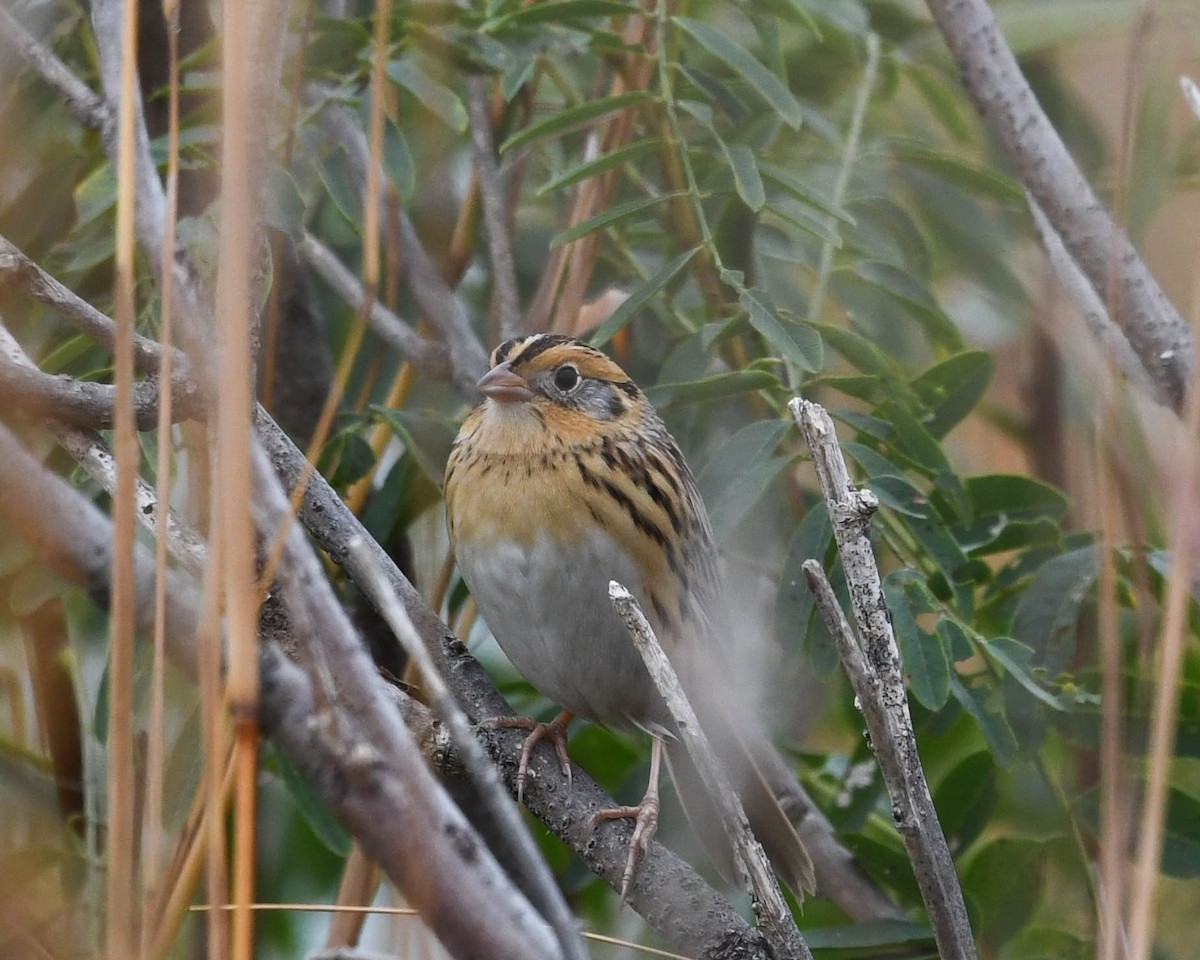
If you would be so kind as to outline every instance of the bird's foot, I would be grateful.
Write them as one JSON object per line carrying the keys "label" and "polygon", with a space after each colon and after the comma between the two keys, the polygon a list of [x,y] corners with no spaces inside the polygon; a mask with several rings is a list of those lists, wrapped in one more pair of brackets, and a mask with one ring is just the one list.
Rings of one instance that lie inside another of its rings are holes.
{"label": "bird's foot", "polygon": [[617,819],[633,819],[634,830],[630,840],[626,864],[622,877],[620,896],[621,902],[625,902],[641,855],[647,848],[656,831],[660,809],[659,776],[662,742],[656,736],[652,745],[650,778],[646,791],[640,803],[634,806],[621,806],[600,810],[593,814],[590,821],[593,829],[602,821]]}
{"label": "bird's foot", "polygon": [[484,725],[492,729],[521,729],[530,731],[522,747],[516,778],[518,803],[523,802],[523,794],[528,774],[528,769],[534,747],[542,740],[547,740],[553,745],[569,792],[572,782],[571,766],[567,748],[568,738],[568,726],[573,714],[568,711],[562,711],[549,723],[536,721],[527,717],[498,717],[487,720]]}

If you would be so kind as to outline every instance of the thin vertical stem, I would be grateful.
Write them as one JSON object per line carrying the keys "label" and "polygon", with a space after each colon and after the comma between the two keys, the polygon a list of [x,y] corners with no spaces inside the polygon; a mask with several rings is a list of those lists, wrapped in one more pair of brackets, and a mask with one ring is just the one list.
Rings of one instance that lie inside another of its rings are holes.
{"label": "thin vertical stem", "polygon": [[135,168],[136,66],[138,3],[134,0],[125,0],[122,22],[122,53],[118,132],[116,244],[114,375],[116,390],[114,436],[117,482],[113,500],[114,536],[110,626],[108,775],[107,908],[106,946],[109,957],[129,957],[136,951],[134,901],[135,866],[134,859],[133,660],[134,602],[133,566],[135,491],[139,460],[132,403],[134,369],[133,340],[135,317],[134,255],[136,203]]}
{"label": "thin vertical stem", "polygon": [[[140,937],[141,960],[149,960],[155,920],[150,911],[153,900],[148,894],[162,875],[165,838],[163,823],[164,789],[164,689],[168,539],[167,534],[171,486],[172,390],[164,389],[160,394],[157,428],[156,499],[156,576],[154,597],[155,609],[146,795],[146,812],[143,871],[144,896]],[[161,312],[159,337],[161,346],[160,382],[165,385],[172,383],[173,369],[172,322],[174,285],[173,252],[175,247],[179,164],[179,29],[178,0],[163,0],[163,15],[167,23],[169,87],[168,100],[168,162],[166,182],[166,217],[161,272]]]}
{"label": "thin vertical stem", "polygon": [[251,97],[253,53],[258,23],[250,8],[237,0],[226,0],[223,7],[222,165],[221,228],[216,299],[222,387],[217,412],[217,442],[221,495],[214,520],[223,538],[222,578],[228,653],[227,694],[235,741],[233,932],[232,949],[235,960],[249,960],[253,957],[255,837],[258,732],[257,715],[258,685],[258,603],[255,588],[255,540],[250,508],[252,493],[249,458],[253,396],[250,331],[251,269],[255,258],[253,244],[255,194],[253,189],[251,144],[253,121]]}

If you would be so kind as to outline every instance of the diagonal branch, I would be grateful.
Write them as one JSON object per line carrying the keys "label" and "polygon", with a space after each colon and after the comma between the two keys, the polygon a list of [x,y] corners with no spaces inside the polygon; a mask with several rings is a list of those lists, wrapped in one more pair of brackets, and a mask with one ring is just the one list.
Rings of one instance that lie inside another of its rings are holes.
{"label": "diagonal branch", "polygon": [[1096,292],[1109,303],[1110,311],[1168,404],[1179,413],[1191,382],[1193,363],[1191,333],[1118,224],[1095,194],[1036,99],[985,0],[927,0],[929,8],[955,58],[965,89],[992,135],[1003,146],[1025,188],[1031,194]]}
{"label": "diagonal branch", "polygon": [[473,147],[491,260],[494,295],[499,321],[499,339],[504,342],[520,332],[520,311],[512,249],[510,241],[503,182],[496,156],[486,84],[482,77],[474,76],[467,79],[468,106]]}

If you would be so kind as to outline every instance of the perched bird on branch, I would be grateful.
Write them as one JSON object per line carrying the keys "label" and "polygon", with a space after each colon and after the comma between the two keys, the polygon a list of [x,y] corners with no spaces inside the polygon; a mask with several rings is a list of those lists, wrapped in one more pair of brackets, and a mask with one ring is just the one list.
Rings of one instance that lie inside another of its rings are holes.
{"label": "perched bird on branch", "polygon": [[814,889],[813,867],[794,829],[764,781],[764,767],[776,774],[782,762],[755,722],[749,691],[738,690],[736,641],[728,626],[710,523],[690,469],[657,412],[625,372],[604,353],[569,336],[541,334],[506,341],[491,354],[491,369],[478,384],[485,398],[464,422],[446,466],[445,493],[449,534],[460,571],[492,633],[521,675],[564,710],[548,725],[514,717],[500,723],[529,729],[518,771],[518,793],[523,791],[531,751],[542,738],[551,741],[568,778],[567,723],[577,714],[615,729],[645,729],[653,737],[650,783],[640,804],[597,812],[593,821],[628,817],[636,822],[623,883],[623,896],[657,824],[659,768],[664,749],[685,810],[722,866],[730,855],[696,771],[676,739],[671,718],[608,596],[611,579],[626,585],[638,599],[740,793],[750,822],[783,879],[798,895]]}

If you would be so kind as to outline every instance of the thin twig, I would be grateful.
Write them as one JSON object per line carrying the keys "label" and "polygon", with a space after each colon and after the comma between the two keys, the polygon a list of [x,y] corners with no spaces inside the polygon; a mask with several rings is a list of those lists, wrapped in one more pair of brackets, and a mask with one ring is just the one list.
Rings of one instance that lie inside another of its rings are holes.
{"label": "thin twig", "polygon": [[[487,369],[488,356],[479,338],[472,329],[464,308],[442,277],[441,273],[421,242],[411,221],[405,211],[400,211],[396,221],[402,250],[401,267],[405,280],[422,315],[437,331],[449,349],[454,380],[468,399],[474,400],[477,396],[475,384]],[[344,147],[348,160],[348,170],[359,188],[364,190],[370,157],[365,132],[349,113],[339,105],[327,102],[320,90],[310,89],[307,99],[326,103],[318,118],[327,136]],[[386,204],[386,195],[381,195],[378,203]]]}
{"label": "thin twig", "polygon": [[[378,300],[372,299],[368,317],[372,330],[383,340],[395,349],[425,375],[433,379],[447,379],[451,373],[449,355],[445,345],[422,337],[410,326]],[[312,234],[305,233],[298,247],[299,253],[336,292],[352,307],[360,310],[367,293],[362,283],[341,263],[336,254]]]}
{"label": "thin twig", "polygon": [[818,562],[810,560],[803,565],[804,572],[838,648],[866,719],[872,745],[892,800],[894,820],[905,844],[928,913],[942,960],[976,960],[977,954],[957,874],[922,769],[903,681],[901,660],[868,533],[870,518],[879,505],[874,493],[857,490],[851,480],[829,414],[819,405],[797,398],[788,405],[807,442],[827,504],[865,652],[859,648]]}
{"label": "thin twig", "polygon": [[777,958],[812,958],[801,936],[776,880],[766,853],[754,835],[737,793],[716,756],[672,666],[636,600],[626,587],[616,581],[610,581],[608,593],[614,608],[623,621],[655,684],[675,722],[680,737],[697,768],[720,817],[726,834],[734,848],[733,861],[743,887],[750,896],[755,916]]}
{"label": "thin twig", "polygon": [[517,335],[520,330],[520,311],[513,254],[509,234],[504,185],[496,158],[487,85],[481,76],[467,78],[468,107],[476,170],[480,188],[492,270],[493,294],[499,322],[499,340],[504,341]]}

